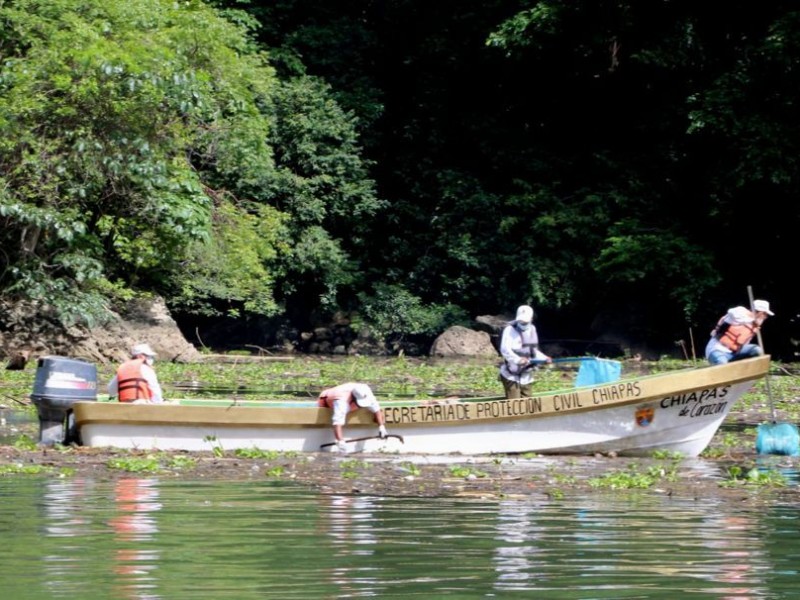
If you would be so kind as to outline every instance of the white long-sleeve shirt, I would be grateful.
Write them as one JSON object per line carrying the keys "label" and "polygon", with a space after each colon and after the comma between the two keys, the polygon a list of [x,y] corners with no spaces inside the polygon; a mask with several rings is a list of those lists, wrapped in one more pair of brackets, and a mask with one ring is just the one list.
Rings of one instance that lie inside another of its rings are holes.
{"label": "white long-sleeve shirt", "polygon": [[529,357],[535,360],[546,360],[550,358],[536,347],[525,347],[526,344],[534,344],[538,346],[538,334],[535,326],[531,324],[528,330],[521,332],[515,327],[514,321],[503,329],[500,347],[500,352],[504,360],[499,372],[503,378],[514,381],[518,381],[521,385],[525,385],[533,381],[533,368],[522,369],[526,361],[522,360]]}

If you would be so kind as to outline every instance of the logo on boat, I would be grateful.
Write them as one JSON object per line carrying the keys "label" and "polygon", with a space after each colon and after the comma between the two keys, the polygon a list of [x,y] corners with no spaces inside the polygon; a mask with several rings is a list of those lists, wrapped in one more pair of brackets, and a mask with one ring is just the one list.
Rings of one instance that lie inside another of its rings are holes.
{"label": "logo on boat", "polygon": [[635,418],[637,425],[643,427],[649,426],[653,422],[654,416],[655,411],[653,407],[646,406],[644,407],[640,407],[636,409]]}

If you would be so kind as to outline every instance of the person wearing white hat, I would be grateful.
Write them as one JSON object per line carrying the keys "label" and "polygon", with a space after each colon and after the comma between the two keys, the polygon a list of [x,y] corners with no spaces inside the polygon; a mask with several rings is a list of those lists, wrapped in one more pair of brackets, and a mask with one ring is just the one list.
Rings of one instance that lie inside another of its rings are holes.
{"label": "person wearing white hat", "polygon": [[504,328],[500,345],[500,353],[504,360],[500,368],[499,378],[504,387],[506,398],[510,399],[530,396],[532,391],[533,375],[533,365],[540,361],[551,363],[551,358],[539,350],[537,330],[533,323],[534,312],[532,306],[522,305],[517,308],[516,318]]}
{"label": "person wearing white hat", "polygon": [[120,366],[108,385],[108,392],[110,397],[118,397],[119,402],[138,403],[164,403],[162,390],[153,366],[156,354],[148,343],[138,343],[131,348],[130,354],[131,358]]}
{"label": "person wearing white hat", "polygon": [[758,344],[752,343],[752,339],[758,332],[766,319],[775,314],[770,309],[769,301],[763,300],[755,300],[751,310],[743,306],[739,306],[732,308],[720,319],[712,332],[705,350],[705,356],[711,365],[725,364],[732,361],[758,356],[764,352]]}
{"label": "person wearing white hat", "polygon": [[337,449],[341,452],[348,452],[343,431],[348,412],[362,408],[366,409],[373,413],[375,422],[379,425],[378,433],[379,437],[384,438],[388,435],[385,425],[384,415],[370,387],[365,383],[348,382],[322,391],[318,398],[318,406],[332,409],[332,426]]}

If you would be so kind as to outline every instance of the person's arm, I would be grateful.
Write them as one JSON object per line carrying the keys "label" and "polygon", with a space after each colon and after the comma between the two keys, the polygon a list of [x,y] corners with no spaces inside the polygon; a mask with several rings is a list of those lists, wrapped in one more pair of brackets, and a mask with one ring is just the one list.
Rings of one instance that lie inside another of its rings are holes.
{"label": "person's arm", "polygon": [[379,437],[383,438],[387,437],[388,433],[385,424],[385,419],[382,410],[379,408],[377,412],[374,415],[375,420],[379,427]]}
{"label": "person's arm", "polygon": [[528,361],[518,354],[518,351],[521,347],[520,337],[517,335],[512,326],[507,326],[504,330],[502,335],[500,347],[500,352],[503,358],[511,365],[521,365]]}
{"label": "person's arm", "polygon": [[157,378],[157,376],[153,368],[148,365],[144,364],[142,366],[141,373],[142,377],[147,383],[151,393],[151,403],[162,403],[164,402],[162,390]]}
{"label": "person's arm", "polygon": [[540,351],[538,347],[534,349],[534,359],[537,360],[543,360],[547,362],[552,362],[552,358],[541,351]]}
{"label": "person's arm", "polygon": [[107,389],[109,397],[114,397],[118,395],[118,379],[116,375],[108,382]]}

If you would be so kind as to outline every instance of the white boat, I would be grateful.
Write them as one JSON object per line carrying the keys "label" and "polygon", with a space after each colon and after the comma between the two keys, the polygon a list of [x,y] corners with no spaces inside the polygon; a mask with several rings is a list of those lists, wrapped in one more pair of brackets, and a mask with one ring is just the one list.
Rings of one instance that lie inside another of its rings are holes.
{"label": "white boat", "polygon": [[[716,366],[705,366],[653,375],[625,378],[612,383],[547,392],[520,399],[464,399],[439,402],[381,402],[390,438],[380,440],[371,413],[363,409],[350,412],[345,430],[351,451],[382,452],[410,454],[481,454],[504,453],[583,454],[615,452],[620,455],[643,456],[660,449],[692,457],[702,453],[738,399],[769,371],[769,355]],[[80,401],[73,403],[70,419],[75,437],[85,446],[139,449],[197,451],[247,449],[312,452],[331,447],[330,411],[311,402],[247,402],[221,401],[155,405]]]}

